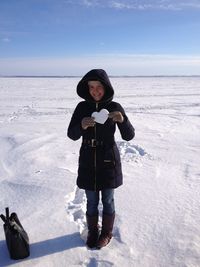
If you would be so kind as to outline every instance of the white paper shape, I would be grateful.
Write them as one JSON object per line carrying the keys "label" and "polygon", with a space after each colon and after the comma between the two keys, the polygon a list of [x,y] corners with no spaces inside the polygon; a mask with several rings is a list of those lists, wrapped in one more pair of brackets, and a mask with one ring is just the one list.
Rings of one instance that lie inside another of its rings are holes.
{"label": "white paper shape", "polygon": [[102,124],[104,124],[106,121],[108,117],[109,112],[107,111],[109,110],[103,109],[98,112],[93,112],[91,116],[94,118],[95,122]]}

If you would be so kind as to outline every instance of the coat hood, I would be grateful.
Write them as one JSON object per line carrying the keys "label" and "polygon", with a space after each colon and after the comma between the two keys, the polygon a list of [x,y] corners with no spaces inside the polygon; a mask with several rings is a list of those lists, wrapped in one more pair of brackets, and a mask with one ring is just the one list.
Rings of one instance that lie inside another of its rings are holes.
{"label": "coat hood", "polygon": [[91,102],[95,102],[94,100],[91,96],[89,92],[88,81],[99,81],[103,84],[105,89],[105,93],[104,96],[100,102],[100,103],[112,101],[114,94],[114,90],[112,86],[108,76],[106,72],[102,69],[94,69],[90,71],[79,81],[79,82],[77,86],[77,93],[79,96],[87,101]]}

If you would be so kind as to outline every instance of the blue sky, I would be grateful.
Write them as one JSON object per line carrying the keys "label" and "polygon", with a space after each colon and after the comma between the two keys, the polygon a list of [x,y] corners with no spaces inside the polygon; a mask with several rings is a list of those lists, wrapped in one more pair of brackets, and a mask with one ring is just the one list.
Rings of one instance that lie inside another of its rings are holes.
{"label": "blue sky", "polygon": [[112,75],[200,75],[200,0],[115,0],[16,0],[0,0],[0,75],[82,75],[90,69],[95,68],[103,68]]}

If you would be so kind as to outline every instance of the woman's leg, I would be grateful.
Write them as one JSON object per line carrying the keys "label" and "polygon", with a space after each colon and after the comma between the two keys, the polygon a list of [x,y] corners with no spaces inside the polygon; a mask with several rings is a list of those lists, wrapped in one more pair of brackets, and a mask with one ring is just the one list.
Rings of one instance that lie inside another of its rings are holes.
{"label": "woman's leg", "polygon": [[103,209],[102,224],[102,228],[100,236],[97,243],[97,248],[101,249],[103,247],[107,245],[110,241],[112,237],[112,232],[114,223],[115,215],[114,195],[114,189],[105,189],[107,190],[102,190],[102,197]]}
{"label": "woman's leg", "polygon": [[85,191],[87,200],[87,206],[86,217],[88,229],[88,234],[86,243],[89,248],[93,248],[96,247],[99,235],[98,216],[98,212],[99,196],[99,192],[96,192],[87,190]]}
{"label": "woman's leg", "polygon": [[85,190],[85,192],[87,200],[87,205],[86,209],[87,209],[86,211],[87,215],[91,216],[95,216],[98,215],[98,211],[99,197],[99,191],[96,192],[96,191]]}
{"label": "woman's leg", "polygon": [[115,213],[115,209],[114,196],[114,189],[105,189],[101,191],[102,196],[103,210],[103,214],[111,215],[111,214]]}

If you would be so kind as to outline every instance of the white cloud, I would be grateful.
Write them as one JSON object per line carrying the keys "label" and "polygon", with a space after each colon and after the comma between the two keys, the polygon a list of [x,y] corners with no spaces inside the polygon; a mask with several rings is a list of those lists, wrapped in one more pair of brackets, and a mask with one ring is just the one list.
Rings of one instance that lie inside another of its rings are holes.
{"label": "white cloud", "polygon": [[152,9],[159,10],[159,9],[164,10],[181,10],[190,8],[197,9],[195,8],[200,8],[200,5],[199,0],[189,0],[191,1],[183,0],[176,1],[172,0],[139,0],[141,1],[135,0],[106,0],[82,0],[78,2],[80,3],[79,4],[89,7],[96,7],[120,9],[124,9],[143,10],[148,10]]}
{"label": "white cloud", "polygon": [[0,59],[0,75],[82,75],[92,68],[102,68],[108,71],[109,75],[200,75],[200,56],[164,55],[144,55],[122,54],[99,54],[99,55],[62,58],[29,58],[7,59]]}
{"label": "white cloud", "polygon": [[6,43],[10,42],[12,40],[9,38],[3,38],[2,41]]}
{"label": "white cloud", "polygon": [[98,0],[82,0],[82,4],[85,6],[90,7],[95,7],[93,6],[97,7],[95,6],[101,6],[101,5]]}

